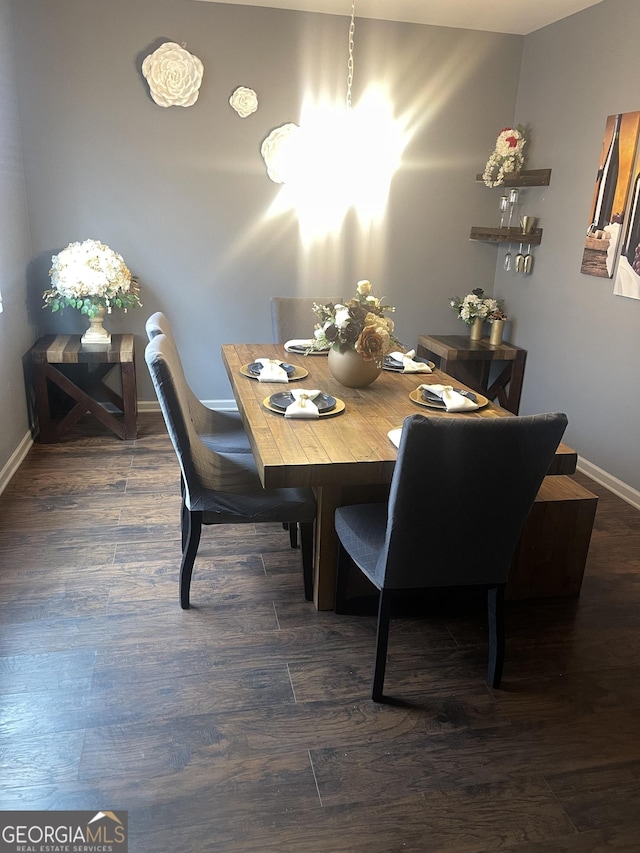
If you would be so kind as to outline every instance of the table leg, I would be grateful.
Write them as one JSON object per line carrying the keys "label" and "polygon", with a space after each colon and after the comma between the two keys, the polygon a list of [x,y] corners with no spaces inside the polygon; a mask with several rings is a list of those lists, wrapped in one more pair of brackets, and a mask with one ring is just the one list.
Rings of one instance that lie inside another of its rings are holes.
{"label": "table leg", "polygon": [[337,555],[337,542],[335,530],[335,509],[340,505],[342,490],[340,486],[323,486],[315,488],[317,509],[314,565],[314,585],[313,598],[317,610],[332,610],[334,605],[336,561]]}
{"label": "table leg", "polygon": [[527,353],[523,350],[516,352],[516,357],[513,363],[509,393],[509,405],[505,407],[517,415],[519,409]]}
{"label": "table leg", "polygon": [[135,366],[133,362],[123,362],[121,365],[121,375],[125,439],[132,440],[137,437],[137,400],[136,383]]}
{"label": "table leg", "polygon": [[46,364],[37,363],[33,365],[35,404],[39,430],[39,441],[42,443],[55,443],[57,440],[57,432],[51,416],[50,405],[46,372]]}

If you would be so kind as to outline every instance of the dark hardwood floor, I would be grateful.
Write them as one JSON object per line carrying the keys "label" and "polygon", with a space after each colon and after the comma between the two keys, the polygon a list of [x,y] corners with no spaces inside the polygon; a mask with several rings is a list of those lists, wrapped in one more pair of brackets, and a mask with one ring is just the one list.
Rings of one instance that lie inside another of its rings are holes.
{"label": "dark hardwood floor", "polygon": [[190,612],[178,606],[179,484],[177,464],[159,415],[143,413],[136,442],[123,442],[88,419],[61,445],[35,445],[0,500],[0,809],[128,809],[131,853],[293,851],[424,851],[548,853],[640,850],[640,513],[582,476],[600,500],[582,594],[578,600],[508,604],[507,653],[502,690],[486,687],[486,627],[483,609],[470,601],[458,611],[440,602],[426,618],[409,617],[392,621],[386,691],[407,701],[404,707],[375,705],[369,698],[375,619],[316,611],[304,599],[299,553],[289,548],[288,534],[278,525],[205,528],[195,568]]}

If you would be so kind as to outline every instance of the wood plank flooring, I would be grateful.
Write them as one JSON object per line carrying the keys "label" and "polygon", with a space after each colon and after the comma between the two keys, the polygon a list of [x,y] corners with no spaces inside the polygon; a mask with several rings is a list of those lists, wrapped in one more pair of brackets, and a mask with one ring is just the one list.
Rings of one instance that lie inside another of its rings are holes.
{"label": "wood plank flooring", "polygon": [[71,437],[60,445],[35,445],[0,500],[0,809],[128,809],[131,853],[197,853],[451,851],[458,853],[565,853],[640,850],[640,513],[586,478],[579,477],[600,499],[582,593],[578,600],[508,603],[504,686],[498,691],[486,687],[486,625],[483,607],[472,601],[458,608],[436,602],[422,615],[393,620],[385,691],[407,701],[403,707],[378,706],[369,699],[375,628],[373,617],[317,612],[304,600],[299,551],[289,549],[288,534],[279,525],[206,527],[195,567],[190,611],[178,606],[179,486],[177,463],[159,415],[142,414],[136,442],[124,442],[85,418]]}

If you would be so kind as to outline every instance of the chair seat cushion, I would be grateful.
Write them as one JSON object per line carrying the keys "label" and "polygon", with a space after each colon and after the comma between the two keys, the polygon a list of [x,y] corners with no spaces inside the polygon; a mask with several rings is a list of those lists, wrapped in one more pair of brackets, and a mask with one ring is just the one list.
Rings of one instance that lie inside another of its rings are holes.
{"label": "chair seat cushion", "polygon": [[387,523],[388,506],[385,502],[380,504],[365,504],[339,507],[335,513],[335,523],[336,533],[353,560],[378,589],[381,588],[384,566],[377,567],[384,546]]}
{"label": "chair seat cushion", "polygon": [[250,443],[238,412],[220,412],[208,409],[205,413],[200,412],[198,418],[194,417],[194,422],[200,439],[206,446],[215,451],[227,453],[251,453]]}
{"label": "chair seat cushion", "polygon": [[[252,454],[217,453],[214,460],[219,467],[211,474],[211,488],[188,488],[185,497],[186,508],[204,512],[203,524],[223,523],[266,522],[270,521],[289,522],[307,522],[315,519],[316,509],[315,496],[310,488],[294,488],[266,489],[262,486]],[[196,456],[203,456],[203,449],[194,447],[193,451]],[[206,470],[206,459],[202,458],[200,469]],[[216,487],[216,481],[224,483],[224,488]]]}

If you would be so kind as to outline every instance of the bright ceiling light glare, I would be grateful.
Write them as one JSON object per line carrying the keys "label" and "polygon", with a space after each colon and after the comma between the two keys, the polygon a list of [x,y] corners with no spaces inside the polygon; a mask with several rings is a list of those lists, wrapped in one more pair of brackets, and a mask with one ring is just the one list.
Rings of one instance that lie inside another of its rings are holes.
{"label": "bright ceiling light glare", "polygon": [[293,210],[297,215],[301,237],[304,243],[338,232],[349,210],[354,210],[362,226],[370,226],[379,222],[384,214],[393,175],[399,166],[408,139],[399,123],[394,119],[389,99],[377,87],[371,87],[356,106],[349,108],[332,104],[306,102],[303,106],[300,125],[295,135],[295,143],[286,145],[286,168],[282,162],[283,151],[278,153],[279,164],[278,173],[283,179],[283,185],[269,212],[272,217]]}

